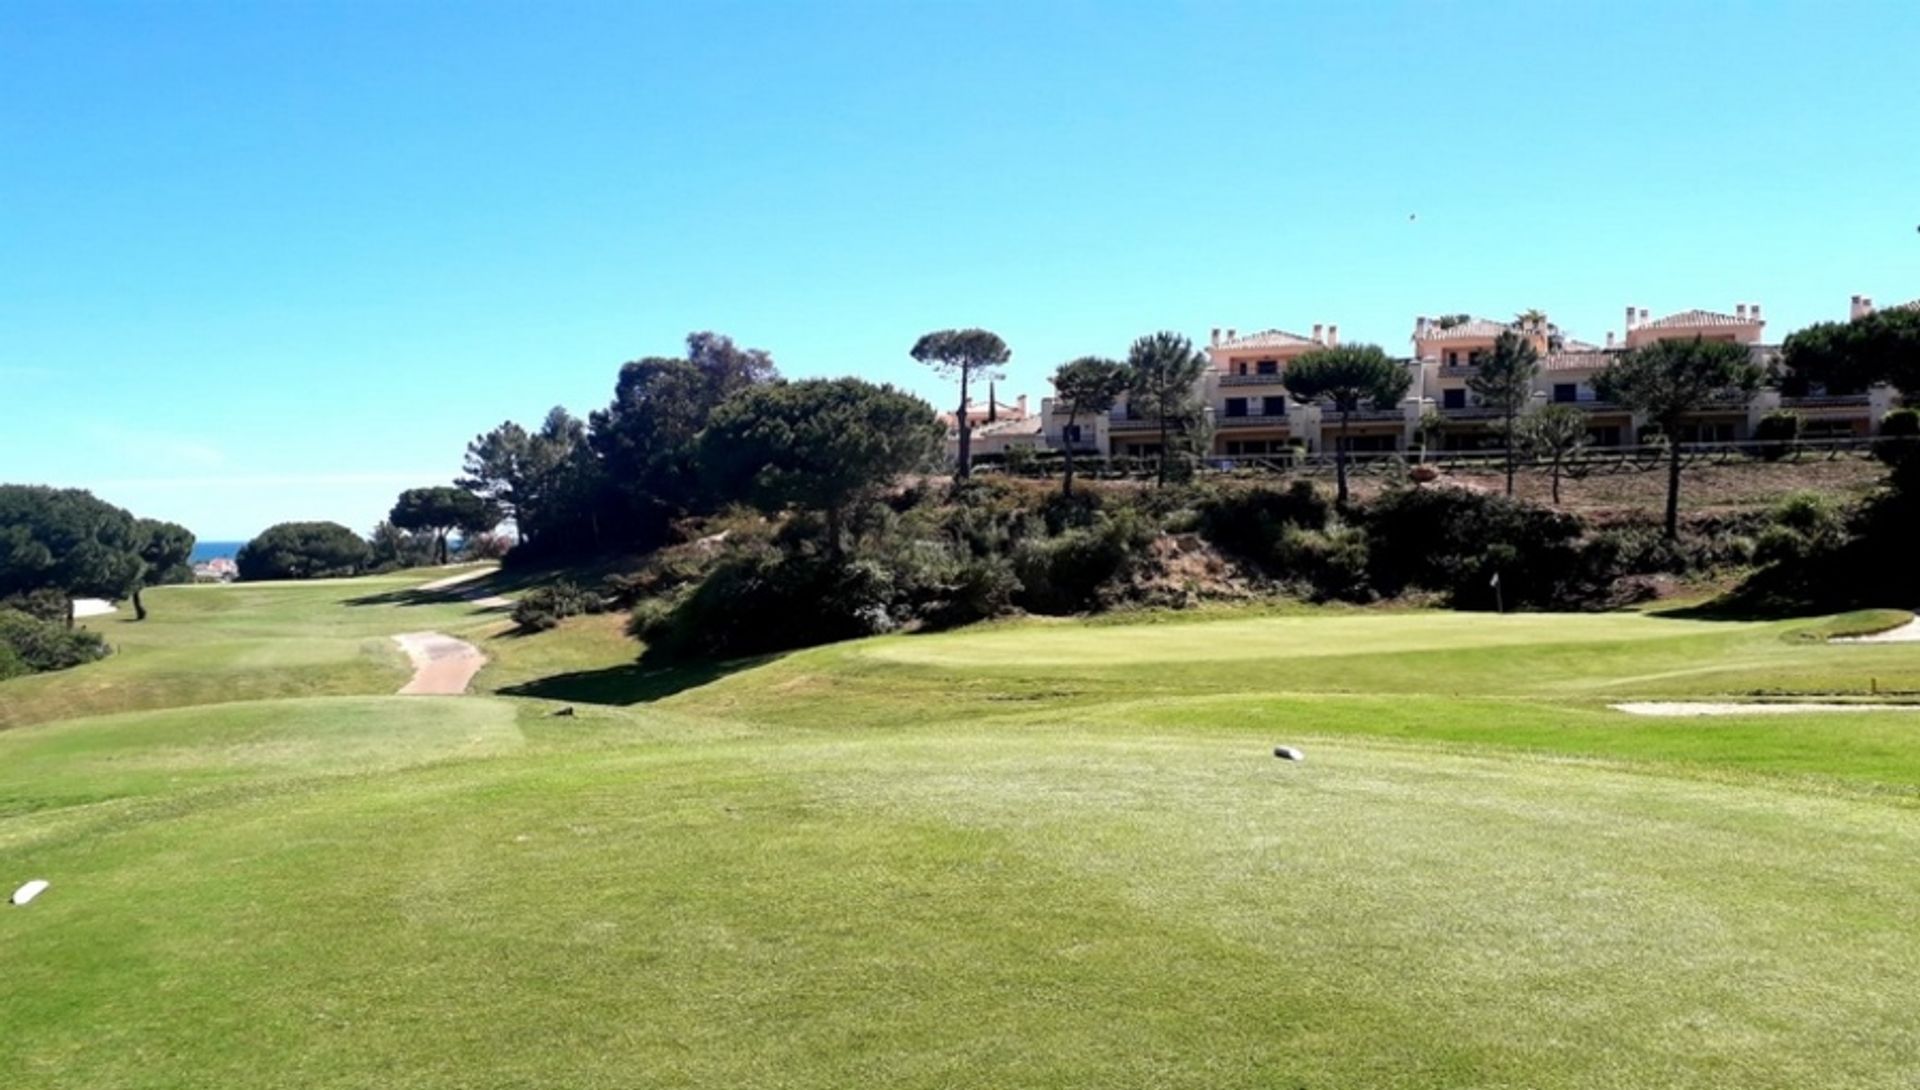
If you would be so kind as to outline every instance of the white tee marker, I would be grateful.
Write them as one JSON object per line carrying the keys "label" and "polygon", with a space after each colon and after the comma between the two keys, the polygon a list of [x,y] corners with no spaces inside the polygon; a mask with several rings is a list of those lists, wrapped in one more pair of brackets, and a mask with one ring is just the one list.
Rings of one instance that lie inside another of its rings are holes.
{"label": "white tee marker", "polygon": [[11,904],[15,906],[23,906],[35,899],[38,895],[49,887],[49,882],[41,879],[35,879],[28,882],[15,891],[10,900]]}

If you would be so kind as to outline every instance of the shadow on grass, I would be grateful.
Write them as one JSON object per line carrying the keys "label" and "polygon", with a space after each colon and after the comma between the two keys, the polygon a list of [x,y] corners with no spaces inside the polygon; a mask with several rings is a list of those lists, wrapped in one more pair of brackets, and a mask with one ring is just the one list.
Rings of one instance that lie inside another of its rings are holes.
{"label": "shadow on grass", "polygon": [[557,674],[500,689],[502,695],[589,704],[624,706],[657,701],[777,660],[782,656],[775,654],[718,662],[691,662],[668,665],[643,661],[613,667]]}

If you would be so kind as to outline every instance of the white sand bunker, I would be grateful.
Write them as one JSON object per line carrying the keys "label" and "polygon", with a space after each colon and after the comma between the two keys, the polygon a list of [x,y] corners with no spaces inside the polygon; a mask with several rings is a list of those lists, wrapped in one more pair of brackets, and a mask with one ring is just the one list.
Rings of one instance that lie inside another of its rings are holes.
{"label": "white sand bunker", "polygon": [[1631,702],[1611,705],[1612,709],[1629,714],[1647,716],[1682,717],[1747,715],[1783,715],[1820,713],[1920,712],[1920,704],[1777,702],[1773,703],[1739,702]]}
{"label": "white sand bunker", "polygon": [[1827,641],[1831,643],[1897,643],[1920,642],[1920,616],[1904,624],[1881,632],[1855,637],[1837,637]]}
{"label": "white sand bunker", "polygon": [[457,695],[465,692],[470,681],[487,661],[483,653],[469,643],[438,632],[417,632],[397,635],[393,637],[414,664],[414,677],[398,691],[403,695]]}
{"label": "white sand bunker", "polygon": [[77,619],[108,615],[117,612],[117,608],[113,602],[98,598],[75,598],[72,602],[72,608],[73,616]]}

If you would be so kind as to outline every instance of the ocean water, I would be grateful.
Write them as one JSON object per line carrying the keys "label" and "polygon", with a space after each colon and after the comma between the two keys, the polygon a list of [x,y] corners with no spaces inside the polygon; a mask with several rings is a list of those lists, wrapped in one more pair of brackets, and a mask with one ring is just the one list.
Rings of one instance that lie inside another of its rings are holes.
{"label": "ocean water", "polygon": [[199,563],[220,557],[233,557],[244,543],[239,541],[197,541],[191,554],[190,563]]}

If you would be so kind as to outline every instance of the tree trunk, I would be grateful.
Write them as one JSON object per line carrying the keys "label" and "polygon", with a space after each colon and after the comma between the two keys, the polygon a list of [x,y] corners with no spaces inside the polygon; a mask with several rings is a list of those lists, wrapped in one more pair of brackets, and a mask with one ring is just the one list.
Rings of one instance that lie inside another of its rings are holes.
{"label": "tree trunk", "polygon": [[1350,411],[1343,407],[1341,411],[1341,428],[1336,440],[1336,461],[1337,491],[1336,504],[1341,507],[1345,507],[1349,499],[1349,492],[1347,474],[1347,452]]}
{"label": "tree trunk", "polygon": [[1505,439],[1506,494],[1509,498],[1513,497],[1515,489],[1516,453],[1514,426],[1515,415],[1510,404],[1505,419]]}
{"label": "tree trunk", "polygon": [[[1157,487],[1164,487],[1166,480],[1166,467],[1169,453],[1167,423],[1164,411],[1158,413],[1159,423],[1160,450],[1157,471]],[[1164,405],[1159,408],[1164,409]]]}
{"label": "tree trunk", "polygon": [[1552,464],[1552,496],[1553,504],[1557,507],[1561,502],[1560,482],[1561,478],[1561,462],[1557,457]]}
{"label": "tree trunk", "polygon": [[444,566],[448,561],[448,532],[442,531],[436,535],[437,564]]}
{"label": "tree trunk", "polygon": [[70,631],[74,628],[76,623],[74,599],[70,593],[66,598],[66,628]]}
{"label": "tree trunk", "polygon": [[841,539],[842,535],[842,512],[839,505],[832,505],[827,508],[826,513],[828,528],[828,556],[837,561],[842,555]]}
{"label": "tree trunk", "polygon": [[1669,455],[1668,483],[1665,516],[1665,537],[1670,540],[1678,539],[1678,504],[1681,470],[1681,452],[1677,427],[1668,431]]}
{"label": "tree trunk", "polygon": [[132,601],[135,611],[135,621],[141,621],[147,619],[148,614],[141,597],[141,587],[137,586],[132,591]]}
{"label": "tree trunk", "polygon": [[960,393],[960,406],[957,413],[958,445],[956,481],[968,479],[970,475],[970,423],[968,419],[968,369],[964,367],[961,370]]}
{"label": "tree trunk", "polygon": [[1077,412],[1077,408],[1070,411],[1063,437],[1063,446],[1065,461],[1063,484],[1063,495],[1068,497],[1072,495],[1074,472],[1074,442],[1072,438]]}

